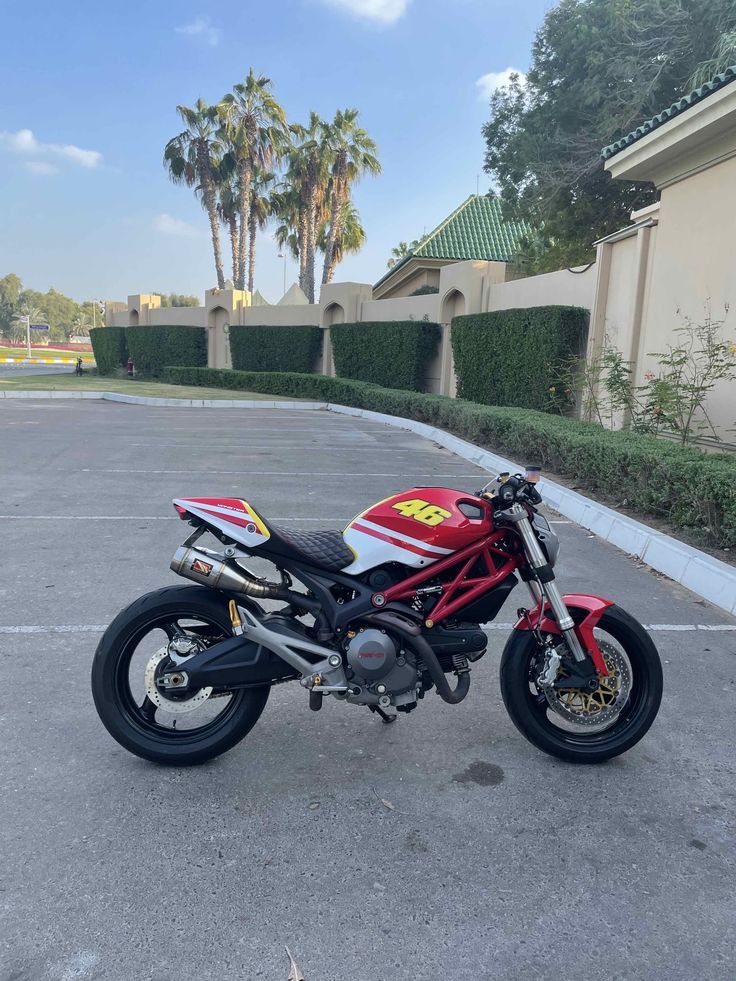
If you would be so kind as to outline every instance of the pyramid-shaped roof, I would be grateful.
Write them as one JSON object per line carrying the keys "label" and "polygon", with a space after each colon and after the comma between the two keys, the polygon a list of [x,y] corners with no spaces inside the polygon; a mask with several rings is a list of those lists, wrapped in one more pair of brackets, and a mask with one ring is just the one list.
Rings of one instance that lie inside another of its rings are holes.
{"label": "pyramid-shaped roof", "polygon": [[530,226],[525,222],[504,219],[500,199],[492,195],[482,195],[476,194],[469,197],[437,227],[422,239],[418,246],[407,254],[382,277],[377,286],[412,258],[427,258],[457,261],[478,260],[510,262],[516,257],[523,236],[530,233]]}

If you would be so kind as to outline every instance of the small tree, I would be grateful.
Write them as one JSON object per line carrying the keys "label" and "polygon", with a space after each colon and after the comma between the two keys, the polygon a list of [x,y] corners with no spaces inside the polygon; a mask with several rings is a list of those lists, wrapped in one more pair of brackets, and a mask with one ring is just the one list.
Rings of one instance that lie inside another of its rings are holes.
{"label": "small tree", "polygon": [[[718,433],[708,413],[707,405],[711,392],[720,382],[736,380],[736,344],[723,336],[729,306],[721,319],[714,319],[708,301],[703,322],[697,324],[685,316],[683,325],[674,329],[675,342],[650,356],[658,358],[657,369],[646,372],[643,385],[634,385],[633,364],[624,359],[622,353],[607,342],[599,358],[581,366],[576,362],[568,361],[559,367],[559,390],[575,394],[579,400],[582,416],[607,428],[629,428],[637,432],[675,436],[684,445],[704,436],[718,439]],[[562,411],[558,392],[550,388],[550,402],[553,409]]]}

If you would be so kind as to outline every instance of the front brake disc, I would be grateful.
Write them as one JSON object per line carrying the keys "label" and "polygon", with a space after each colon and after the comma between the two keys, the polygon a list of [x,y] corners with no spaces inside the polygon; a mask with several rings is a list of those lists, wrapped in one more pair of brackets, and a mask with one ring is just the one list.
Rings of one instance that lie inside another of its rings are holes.
{"label": "front brake disc", "polygon": [[630,694],[632,682],[631,670],[628,660],[617,647],[605,641],[599,641],[599,646],[609,673],[607,676],[599,676],[599,686],[593,691],[584,691],[579,689],[559,690],[549,687],[543,690],[548,704],[555,713],[578,726],[597,726],[612,722],[618,717]]}

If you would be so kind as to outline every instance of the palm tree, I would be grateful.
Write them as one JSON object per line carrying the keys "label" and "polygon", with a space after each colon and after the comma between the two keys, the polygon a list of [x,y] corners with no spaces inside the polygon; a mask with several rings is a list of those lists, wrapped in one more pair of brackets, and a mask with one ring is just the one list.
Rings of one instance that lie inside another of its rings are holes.
{"label": "palm tree", "polygon": [[271,197],[265,193],[275,179],[275,173],[264,173],[258,170],[254,174],[251,189],[251,199],[249,219],[249,254],[248,277],[248,290],[252,294],[254,290],[256,239],[257,230],[264,230],[271,215]]}
{"label": "palm tree", "polygon": [[210,107],[203,99],[199,99],[193,108],[181,105],[177,106],[177,111],[187,128],[166,144],[164,155],[164,164],[172,181],[201,189],[202,202],[209,218],[218,287],[224,288],[224,280],[217,210],[216,172],[221,160],[222,148],[218,135],[218,115],[216,107]]}
{"label": "palm tree", "polygon": [[344,206],[350,199],[350,186],[365,173],[378,174],[381,169],[376,153],[377,147],[366,131],[357,125],[358,109],[338,110],[332,123],[326,125],[324,142],[326,155],[330,165],[330,215],[328,239],[326,244],[322,283],[327,283],[336,242],[341,233],[341,224],[345,216]]}
{"label": "palm tree", "polygon": [[345,254],[359,252],[365,243],[366,237],[359,214],[352,201],[349,200],[343,204],[340,225],[340,231],[334,241],[331,253],[327,253],[329,234],[329,228],[327,224],[323,225],[318,241],[319,248],[325,253],[325,264],[328,270],[325,283],[330,283],[333,278],[336,266],[343,260]]}
{"label": "palm tree", "polygon": [[329,156],[326,142],[327,126],[317,113],[311,112],[307,127],[297,124],[290,126],[293,141],[289,157],[289,166],[286,179],[299,191],[301,208],[303,213],[302,220],[306,225],[304,232],[305,261],[302,287],[311,303],[315,302],[315,257],[318,235],[326,206],[329,183]]}
{"label": "palm tree", "polygon": [[251,68],[244,82],[236,85],[233,91],[224,97],[218,108],[222,122],[222,137],[226,141],[236,169],[240,211],[238,254],[238,274],[234,285],[239,289],[244,289],[249,232],[252,181],[256,167],[267,172],[284,150],[286,127],[285,112],[271,92],[271,80],[265,76],[256,76]]}
{"label": "palm tree", "polygon": [[286,248],[299,263],[299,286],[306,293],[305,271],[306,267],[306,216],[302,207],[300,193],[291,183],[283,182],[271,193],[271,212],[279,222],[273,234],[277,244],[282,251]]}
{"label": "palm tree", "polygon": [[694,89],[713,79],[717,75],[736,63],[736,30],[729,30],[722,33],[719,37],[711,59],[700,63],[688,82],[689,88]]}
{"label": "palm tree", "polygon": [[233,169],[226,156],[217,174],[217,209],[218,217],[222,224],[227,227],[230,239],[232,263],[232,278],[233,284],[237,282],[239,266],[239,242],[238,219],[240,211],[239,200],[239,194]]}

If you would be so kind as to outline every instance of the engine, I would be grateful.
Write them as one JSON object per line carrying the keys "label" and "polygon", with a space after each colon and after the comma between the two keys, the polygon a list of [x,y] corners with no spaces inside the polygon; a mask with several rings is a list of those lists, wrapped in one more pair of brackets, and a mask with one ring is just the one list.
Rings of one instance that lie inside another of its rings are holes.
{"label": "engine", "polygon": [[[431,686],[431,681],[411,650],[384,630],[368,626],[357,627],[349,633],[344,649],[347,661],[346,672],[349,681],[355,690],[348,700],[363,704],[384,705],[393,704],[401,711],[409,711],[416,706],[417,701]],[[467,662],[477,660],[485,653],[487,638],[478,625],[457,624],[450,626],[436,627],[424,635],[434,650],[444,671],[449,672],[467,666]]]}
{"label": "engine", "polygon": [[378,704],[380,699],[388,697],[391,703],[399,707],[415,704],[417,697],[417,690],[421,685],[416,661],[412,653],[404,649],[385,631],[371,627],[357,629],[348,641],[346,647],[347,666],[346,673],[351,684],[360,688],[361,692],[351,695],[349,700],[367,704]]}

